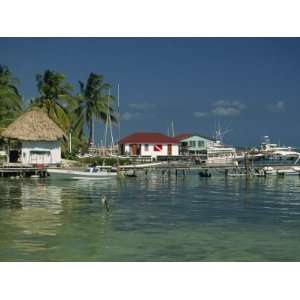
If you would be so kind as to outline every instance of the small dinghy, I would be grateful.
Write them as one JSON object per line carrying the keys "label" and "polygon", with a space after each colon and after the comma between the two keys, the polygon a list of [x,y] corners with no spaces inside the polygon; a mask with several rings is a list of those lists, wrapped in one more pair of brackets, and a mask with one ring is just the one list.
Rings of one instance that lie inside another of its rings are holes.
{"label": "small dinghy", "polygon": [[198,173],[199,177],[201,177],[208,178],[212,176],[211,173],[208,172],[208,170],[204,170],[206,171],[201,171]]}
{"label": "small dinghy", "polygon": [[125,176],[128,177],[137,177],[135,170],[129,170],[125,171]]}
{"label": "small dinghy", "polygon": [[277,175],[277,170],[274,168],[270,166],[265,166],[263,169],[263,173],[264,171],[265,175],[269,175],[268,176],[270,175],[273,176]]}

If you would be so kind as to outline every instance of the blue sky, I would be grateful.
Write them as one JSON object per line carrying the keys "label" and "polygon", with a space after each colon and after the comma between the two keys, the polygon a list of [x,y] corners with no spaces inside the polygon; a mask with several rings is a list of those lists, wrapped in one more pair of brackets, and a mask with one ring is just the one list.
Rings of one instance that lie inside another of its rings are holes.
{"label": "blue sky", "polygon": [[[0,38],[0,63],[8,66],[21,83],[20,89],[26,101],[37,95],[35,75],[49,69],[64,73],[77,90],[77,80],[85,81],[90,72],[103,74],[108,82],[114,85],[113,93],[116,94],[116,84],[120,83],[120,100],[123,117],[121,127],[122,136],[135,131],[158,131],[166,133],[169,124],[173,119],[176,133],[185,132],[197,132],[212,136],[217,121],[224,127],[228,127],[230,131],[225,137],[225,142],[237,145],[254,145],[259,143],[263,135],[270,135],[273,141],[300,146],[299,120],[300,97],[300,38],[294,38],[110,38]],[[100,143],[104,131],[102,123],[96,126],[96,142]],[[114,127],[114,133],[117,138],[117,131]]]}

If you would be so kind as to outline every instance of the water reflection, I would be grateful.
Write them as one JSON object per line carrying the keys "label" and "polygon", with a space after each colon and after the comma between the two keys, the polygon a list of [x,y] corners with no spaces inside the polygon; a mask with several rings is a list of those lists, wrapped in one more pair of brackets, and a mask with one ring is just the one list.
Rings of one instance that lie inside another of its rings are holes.
{"label": "water reflection", "polygon": [[[275,177],[263,178],[226,178],[219,176],[204,178],[191,174],[184,176],[163,176],[154,172],[144,176],[104,181],[75,180],[71,181],[23,180],[1,180],[0,185],[0,260],[146,260],[208,260],[219,259],[232,260],[279,259],[292,260],[299,257],[295,249],[300,249],[300,242],[297,238],[300,227],[300,179],[296,177],[279,178]],[[110,208],[109,214],[104,208],[101,199],[104,195],[108,199]]]}

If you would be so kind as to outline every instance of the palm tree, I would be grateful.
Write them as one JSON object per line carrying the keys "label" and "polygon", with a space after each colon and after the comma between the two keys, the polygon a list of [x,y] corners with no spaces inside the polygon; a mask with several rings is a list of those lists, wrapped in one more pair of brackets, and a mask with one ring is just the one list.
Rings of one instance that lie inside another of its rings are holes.
{"label": "palm tree", "polygon": [[16,117],[22,110],[22,99],[17,87],[19,83],[17,79],[13,76],[7,66],[0,65],[0,127],[5,127],[16,118]]}
{"label": "palm tree", "polygon": [[43,75],[39,74],[36,77],[37,83],[37,87],[40,95],[31,102],[30,108],[34,107],[38,107],[44,110],[49,116],[53,121],[65,131],[69,130],[70,126],[70,118],[68,108],[71,107],[74,102],[74,97],[71,95],[72,87],[66,80],[65,75],[51,70],[46,70]]}
{"label": "palm tree", "polygon": [[86,83],[79,81],[80,93],[77,100],[78,102],[76,109],[74,111],[76,118],[74,125],[74,129],[78,131],[79,138],[83,135],[84,126],[87,125],[89,132],[89,136],[88,140],[89,146],[92,142],[93,128],[93,119],[107,121],[107,112],[109,111],[111,119],[115,123],[116,119],[113,114],[113,109],[111,105],[111,100],[113,100],[113,97],[108,95],[107,93],[110,87],[109,84],[104,82],[104,76],[93,73],[90,73]]}

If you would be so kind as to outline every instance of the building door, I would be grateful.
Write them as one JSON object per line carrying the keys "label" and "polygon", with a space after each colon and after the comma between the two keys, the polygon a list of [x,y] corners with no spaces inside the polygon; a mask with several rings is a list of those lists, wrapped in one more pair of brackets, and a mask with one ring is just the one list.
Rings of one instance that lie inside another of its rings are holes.
{"label": "building door", "polygon": [[168,156],[171,156],[172,154],[172,144],[168,144]]}
{"label": "building door", "polygon": [[131,147],[131,155],[137,155],[137,144],[132,144]]}

